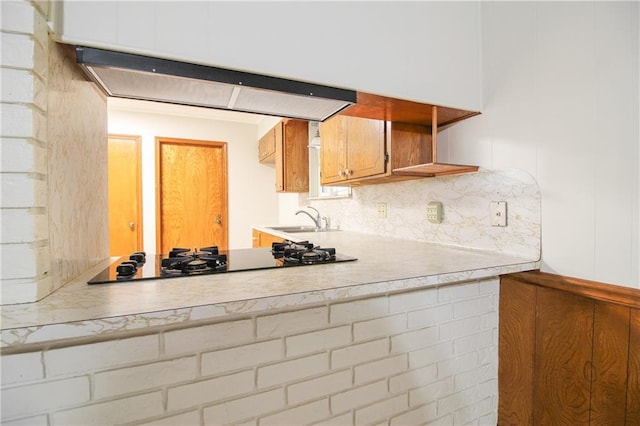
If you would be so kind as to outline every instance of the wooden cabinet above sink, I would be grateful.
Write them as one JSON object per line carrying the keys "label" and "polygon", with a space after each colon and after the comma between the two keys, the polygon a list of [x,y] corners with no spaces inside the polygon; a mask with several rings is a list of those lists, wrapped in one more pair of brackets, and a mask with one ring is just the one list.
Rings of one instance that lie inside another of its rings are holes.
{"label": "wooden cabinet above sink", "polygon": [[293,119],[283,119],[260,138],[258,143],[259,153],[259,162],[264,163],[275,163],[275,188],[277,192],[307,192],[309,187],[308,121]]}
{"label": "wooden cabinet above sink", "polygon": [[[478,166],[457,165],[437,163],[437,135],[440,111],[439,107],[388,99],[378,97],[375,105],[359,104],[349,108],[344,112],[321,123],[321,180],[323,185],[354,185],[369,184],[478,171]],[[450,124],[478,113],[444,108],[446,124]],[[400,121],[380,119],[380,116],[404,120]]]}

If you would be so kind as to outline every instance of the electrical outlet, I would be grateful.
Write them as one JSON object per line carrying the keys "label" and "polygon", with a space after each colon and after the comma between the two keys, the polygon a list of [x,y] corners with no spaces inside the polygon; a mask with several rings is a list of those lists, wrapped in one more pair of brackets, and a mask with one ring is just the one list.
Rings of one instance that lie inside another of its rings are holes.
{"label": "electrical outlet", "polygon": [[443,207],[441,202],[437,201],[431,201],[427,206],[427,210],[426,212],[428,221],[432,223],[442,223],[443,217]]}
{"label": "electrical outlet", "polygon": [[377,206],[377,217],[380,218],[387,218],[387,203],[378,203]]}
{"label": "electrical outlet", "polygon": [[507,203],[504,201],[494,201],[490,203],[490,218],[491,226],[502,227],[507,227]]}

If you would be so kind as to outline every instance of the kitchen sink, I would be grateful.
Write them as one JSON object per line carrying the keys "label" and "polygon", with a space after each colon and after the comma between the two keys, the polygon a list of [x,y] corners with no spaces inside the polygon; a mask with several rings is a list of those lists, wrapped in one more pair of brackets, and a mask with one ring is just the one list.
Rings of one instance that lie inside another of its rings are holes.
{"label": "kitchen sink", "polygon": [[332,229],[322,229],[318,230],[313,226],[302,226],[299,225],[295,226],[271,226],[267,228],[270,229],[287,233],[293,233],[314,232],[320,232],[337,231]]}

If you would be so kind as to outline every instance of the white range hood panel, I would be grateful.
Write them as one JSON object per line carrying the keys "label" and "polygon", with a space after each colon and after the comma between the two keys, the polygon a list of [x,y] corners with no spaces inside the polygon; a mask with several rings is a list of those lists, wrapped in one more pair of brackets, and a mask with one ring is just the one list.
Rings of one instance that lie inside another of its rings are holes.
{"label": "white range hood panel", "polygon": [[[347,104],[343,101],[306,96],[288,94],[280,92],[242,87],[232,108],[241,111],[261,113],[268,110],[271,115],[288,117],[309,119],[313,121],[322,121],[351,104]],[[324,117],[322,120],[318,119],[313,119],[310,117]]]}
{"label": "white range hood panel", "polygon": [[146,72],[95,66],[88,70],[107,92],[111,96],[146,100],[216,108],[226,108],[233,92],[233,86],[213,82]]}
{"label": "white range hood panel", "polygon": [[98,83],[108,96],[230,110],[317,121],[323,121],[356,102],[356,92],[349,90],[249,73],[138,55],[76,46],[76,59],[91,79]]}

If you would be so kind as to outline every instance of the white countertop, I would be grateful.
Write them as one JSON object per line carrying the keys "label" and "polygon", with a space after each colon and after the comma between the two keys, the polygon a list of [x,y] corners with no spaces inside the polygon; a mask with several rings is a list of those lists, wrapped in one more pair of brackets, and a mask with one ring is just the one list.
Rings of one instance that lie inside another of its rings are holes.
{"label": "white countertop", "polygon": [[[273,269],[100,285],[87,285],[86,281],[110,264],[111,260],[104,261],[37,303],[2,306],[1,346],[6,347],[62,339],[94,336],[158,325],[179,324],[187,321],[213,319],[238,314],[284,308],[360,296],[372,295],[489,277],[539,268],[539,259],[530,259],[498,253],[418,242],[345,231],[314,233],[300,233],[289,235],[299,240],[307,239],[320,246],[336,247],[338,253],[356,257],[358,261],[302,267]],[[266,232],[278,234],[272,230],[257,227]]]}

